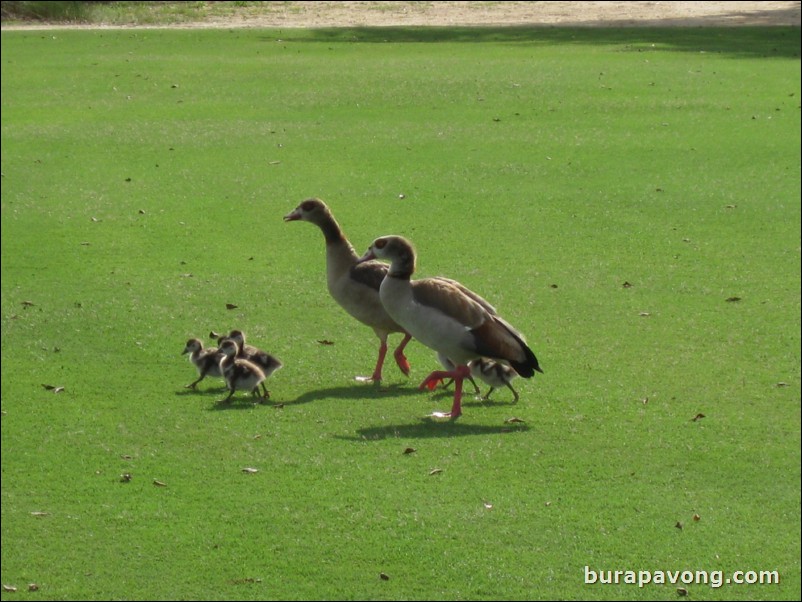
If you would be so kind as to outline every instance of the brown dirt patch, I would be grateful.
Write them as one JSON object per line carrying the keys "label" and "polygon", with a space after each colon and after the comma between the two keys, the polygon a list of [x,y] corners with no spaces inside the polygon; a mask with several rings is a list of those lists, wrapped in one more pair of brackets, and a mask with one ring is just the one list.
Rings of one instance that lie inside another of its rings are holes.
{"label": "brown dirt patch", "polygon": [[[653,26],[682,27],[764,25],[773,26],[800,26],[800,1],[728,2],[580,2],[551,1],[547,2],[424,2],[310,1],[306,2],[263,2],[258,5],[245,5],[227,17],[210,16],[201,22],[182,24],[174,27],[241,28],[297,28],[411,26],[508,26],[645,27]],[[61,26],[2,26],[6,29],[57,27]]]}

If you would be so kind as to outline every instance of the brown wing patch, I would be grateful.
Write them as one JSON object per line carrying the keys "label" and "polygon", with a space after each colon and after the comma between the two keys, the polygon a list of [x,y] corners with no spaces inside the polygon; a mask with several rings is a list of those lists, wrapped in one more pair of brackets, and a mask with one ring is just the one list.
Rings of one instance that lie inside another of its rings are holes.
{"label": "brown wing patch", "polygon": [[526,378],[532,377],[535,371],[542,372],[536,357],[518,332],[504,320],[498,316],[491,316],[490,320],[478,328],[472,330],[476,344],[477,350],[481,355],[509,362],[517,373]]}
{"label": "brown wing patch", "polygon": [[526,360],[521,348],[520,339],[507,329],[502,322],[492,319],[471,331],[477,341],[477,350],[484,356],[503,360],[521,362]]}
{"label": "brown wing patch", "polygon": [[389,269],[388,265],[378,261],[368,261],[352,266],[350,274],[354,280],[367,286],[377,291],[379,290],[381,283]]}
{"label": "brown wing patch", "polygon": [[462,292],[463,286],[443,278],[429,278],[411,282],[413,293],[417,301],[423,305],[436,309],[465,325],[469,329],[474,329],[480,327],[486,322],[490,315],[486,309],[469,295]]}
{"label": "brown wing patch", "polygon": [[455,280],[445,277],[439,276],[432,279],[442,281],[448,283],[457,288],[463,293],[478,303],[491,314],[497,314],[496,308],[482,297]]}

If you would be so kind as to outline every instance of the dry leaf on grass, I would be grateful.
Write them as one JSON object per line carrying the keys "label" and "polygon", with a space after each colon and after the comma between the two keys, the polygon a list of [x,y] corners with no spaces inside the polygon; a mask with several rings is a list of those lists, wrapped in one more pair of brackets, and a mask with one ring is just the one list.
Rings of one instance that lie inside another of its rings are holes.
{"label": "dry leaf on grass", "polygon": [[429,476],[439,474],[443,472],[443,469],[437,468],[434,468],[433,470],[432,468],[428,474],[431,475]]}
{"label": "dry leaf on grass", "polygon": [[248,474],[254,474],[259,472],[258,469],[250,467],[244,467],[246,468],[242,468],[242,472]]}
{"label": "dry leaf on grass", "polygon": [[408,447],[404,449],[403,454],[411,454],[417,451],[416,449],[411,447]]}

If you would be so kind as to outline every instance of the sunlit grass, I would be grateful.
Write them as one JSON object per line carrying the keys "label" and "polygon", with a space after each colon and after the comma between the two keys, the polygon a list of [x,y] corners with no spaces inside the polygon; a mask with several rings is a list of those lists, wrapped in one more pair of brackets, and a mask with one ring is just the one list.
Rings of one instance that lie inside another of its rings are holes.
{"label": "sunlit grass", "polygon": [[[252,31],[3,32],[2,37],[2,582],[30,592],[2,593],[3,599],[521,599],[676,599],[676,586],[584,585],[583,566],[604,570],[778,570],[779,586],[686,586],[695,599],[798,599],[800,594],[799,247],[800,83],[798,30],[511,30],[427,29]],[[522,401],[512,406],[509,391],[496,391],[494,404],[468,399],[459,422],[440,424],[423,417],[451,405],[448,393],[420,394],[416,385],[437,364],[432,352],[413,342],[407,350],[414,371],[408,381],[389,363],[382,388],[353,382],[374,367],[378,339],[337,307],[325,291],[323,236],[310,224],[282,222],[282,216],[310,195],[324,197],[360,252],[379,234],[408,235],[419,249],[419,275],[448,274],[485,296],[527,336],[546,374],[516,384]],[[195,393],[184,389],[196,372],[180,353],[187,338],[238,327],[287,365],[269,381],[273,405],[252,406],[244,394],[229,408],[219,408],[220,384],[206,379]]]}

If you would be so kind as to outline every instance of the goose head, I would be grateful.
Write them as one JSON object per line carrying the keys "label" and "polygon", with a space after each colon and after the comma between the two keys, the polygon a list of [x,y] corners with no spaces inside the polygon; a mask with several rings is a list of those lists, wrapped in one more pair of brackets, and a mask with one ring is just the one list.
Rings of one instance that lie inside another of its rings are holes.
{"label": "goose head", "polygon": [[331,212],[325,203],[321,200],[317,198],[311,198],[304,201],[300,204],[291,212],[284,216],[283,220],[286,222],[295,221],[307,221],[319,225],[323,223],[327,220],[331,219]]}
{"label": "goose head", "polygon": [[391,265],[388,275],[398,277],[410,277],[416,268],[416,253],[414,247],[410,241],[401,236],[391,235],[375,239],[366,252],[357,262],[360,263],[375,259],[389,261]]}
{"label": "goose head", "polygon": [[219,352],[223,353],[227,357],[236,357],[239,351],[239,347],[235,340],[229,338],[222,341],[219,348]]}
{"label": "goose head", "polygon": [[245,345],[245,335],[241,330],[235,329],[230,331],[227,338],[232,340],[242,349]]}
{"label": "goose head", "polygon": [[189,353],[194,353],[202,350],[202,343],[199,339],[195,338],[190,338],[187,342],[183,351],[182,350],[182,355]]}

